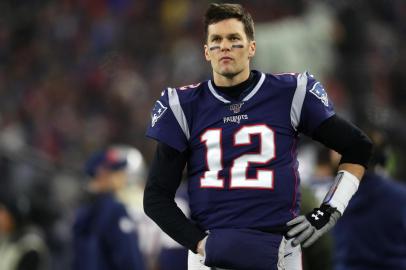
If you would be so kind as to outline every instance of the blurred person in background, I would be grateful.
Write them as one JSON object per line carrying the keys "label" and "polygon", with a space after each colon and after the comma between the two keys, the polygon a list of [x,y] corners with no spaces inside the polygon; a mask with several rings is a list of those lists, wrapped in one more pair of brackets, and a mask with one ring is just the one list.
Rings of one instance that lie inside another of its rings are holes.
{"label": "blurred person in background", "polygon": [[30,212],[31,204],[29,198],[23,195],[14,194],[3,190],[0,195],[0,270],[44,270],[49,269],[49,257],[48,250],[41,231],[38,227],[30,223]]}
{"label": "blurred person in background", "polygon": [[[142,153],[136,148],[126,145],[116,145],[109,148],[121,153],[119,157],[125,165],[120,169],[123,173],[116,177],[121,177],[120,183],[123,183],[115,191],[118,199],[125,205],[130,217],[134,220],[139,241],[139,246],[144,258],[146,269],[173,270],[180,270],[187,269],[187,250],[172,239],[167,235],[144,213],[142,205],[143,199],[143,194],[146,182],[147,167]],[[181,185],[177,192],[175,199],[176,203],[182,210],[185,215],[189,215],[189,209],[187,203],[187,191],[185,185]]]}
{"label": "blurred person in background", "polygon": [[134,222],[130,217],[124,205],[116,197],[117,191],[123,188],[126,184],[125,170],[123,170],[127,165],[127,159],[122,156],[127,154],[119,149],[110,148],[94,153],[89,159],[86,164],[86,171],[90,179],[86,187],[89,193],[86,204],[78,210],[73,228],[74,246],[74,255],[73,270],[145,270],[144,260],[139,248],[139,240]]}
{"label": "blurred person in background", "polygon": [[334,260],[335,270],[406,270],[406,186],[390,178],[385,169],[389,156],[389,152],[385,135],[380,131],[375,130],[370,134],[375,145],[375,149],[371,164],[360,185],[359,190],[350,202],[344,215],[337,223],[333,231],[335,245],[334,250]]}

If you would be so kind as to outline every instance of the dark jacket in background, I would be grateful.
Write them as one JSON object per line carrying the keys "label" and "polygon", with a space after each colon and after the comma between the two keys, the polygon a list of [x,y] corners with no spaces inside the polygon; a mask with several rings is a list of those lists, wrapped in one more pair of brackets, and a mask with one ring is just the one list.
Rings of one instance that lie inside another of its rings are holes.
{"label": "dark jacket in background", "polygon": [[335,250],[335,270],[406,270],[406,187],[401,184],[372,173],[367,173],[360,184],[359,189],[350,202],[343,216],[338,222],[334,228]]}
{"label": "dark jacket in background", "polygon": [[144,270],[144,266],[143,259],[138,246],[138,238],[135,232],[135,227],[128,215],[124,206],[116,200],[112,194],[102,194],[94,198],[93,202],[78,211],[73,229],[74,239],[74,270]]}

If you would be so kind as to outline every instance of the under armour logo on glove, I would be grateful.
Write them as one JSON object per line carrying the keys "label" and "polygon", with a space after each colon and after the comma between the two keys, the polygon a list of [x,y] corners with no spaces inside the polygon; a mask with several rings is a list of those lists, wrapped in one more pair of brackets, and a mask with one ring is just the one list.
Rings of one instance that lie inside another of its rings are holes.
{"label": "under armour logo on glove", "polygon": [[315,220],[319,220],[319,215],[323,216],[325,214],[319,210],[317,210],[316,214],[311,214],[311,217]]}
{"label": "under armour logo on glove", "polygon": [[329,210],[328,212],[329,208],[335,209],[327,205],[323,205],[319,208],[315,208],[312,212],[307,214],[306,217],[313,226],[317,229],[319,229],[323,227],[329,221],[331,214]]}
{"label": "under armour logo on glove", "polygon": [[293,238],[292,245],[295,246],[299,244],[303,243],[303,247],[307,247],[311,245],[322,235],[333,227],[341,215],[339,211],[332,207],[324,203],[320,208],[316,208],[311,212],[304,216],[303,215],[299,216],[292,220],[287,223],[290,228],[287,233],[288,237]]}

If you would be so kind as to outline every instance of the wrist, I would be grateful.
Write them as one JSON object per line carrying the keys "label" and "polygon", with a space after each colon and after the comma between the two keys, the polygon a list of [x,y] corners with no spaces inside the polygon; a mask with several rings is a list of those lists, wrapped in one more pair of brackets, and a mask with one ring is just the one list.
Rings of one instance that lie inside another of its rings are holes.
{"label": "wrist", "polygon": [[331,206],[337,209],[340,213],[342,215],[350,200],[355,193],[358,189],[360,180],[354,175],[349,172],[344,170],[340,170],[337,174],[334,183],[331,187],[329,191],[323,201],[323,203]]}
{"label": "wrist", "polygon": [[198,242],[196,252],[197,250],[197,253],[203,256],[205,256],[205,246],[207,238],[207,237],[206,235],[203,239]]}

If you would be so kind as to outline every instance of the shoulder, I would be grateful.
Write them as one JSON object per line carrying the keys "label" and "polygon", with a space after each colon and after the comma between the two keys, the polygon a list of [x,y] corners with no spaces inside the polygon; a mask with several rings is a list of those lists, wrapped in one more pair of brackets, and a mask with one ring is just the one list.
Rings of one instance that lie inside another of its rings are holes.
{"label": "shoulder", "polygon": [[120,202],[114,197],[110,199],[106,208],[108,215],[110,218],[117,217],[126,216],[127,214],[126,208],[125,208],[124,204]]}
{"label": "shoulder", "polygon": [[301,73],[293,72],[290,72],[286,73],[267,73],[266,75],[269,80],[272,80],[284,83],[291,84],[296,84],[297,79],[300,74]]}
{"label": "shoulder", "polygon": [[180,104],[190,103],[199,98],[199,97],[204,91],[208,86],[208,81],[203,81],[205,82],[200,82],[182,86],[176,87],[167,87],[167,88],[163,90],[162,94],[163,96],[167,96],[169,102],[173,104],[179,101]]}
{"label": "shoulder", "polygon": [[118,219],[119,217],[127,215],[126,209],[124,205],[116,199],[115,195],[111,194],[105,194],[100,197],[100,198],[94,213],[97,217],[99,223],[108,223],[113,220]]}
{"label": "shoulder", "polygon": [[305,74],[307,77],[307,73],[302,73],[292,72],[290,73],[265,73],[265,82],[266,82],[268,86],[278,89],[289,90],[293,91],[297,88],[298,80],[302,79]]}

